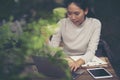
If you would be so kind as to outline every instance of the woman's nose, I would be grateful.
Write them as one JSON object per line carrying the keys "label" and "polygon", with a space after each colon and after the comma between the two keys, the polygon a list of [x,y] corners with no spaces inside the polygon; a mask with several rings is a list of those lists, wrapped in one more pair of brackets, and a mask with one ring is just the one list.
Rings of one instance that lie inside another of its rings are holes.
{"label": "woman's nose", "polygon": [[75,15],[71,15],[71,19],[75,19]]}

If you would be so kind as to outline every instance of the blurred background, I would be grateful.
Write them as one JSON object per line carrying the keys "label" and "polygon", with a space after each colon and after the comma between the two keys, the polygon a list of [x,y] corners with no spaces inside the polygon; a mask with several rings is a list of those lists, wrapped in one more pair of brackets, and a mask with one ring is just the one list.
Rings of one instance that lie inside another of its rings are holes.
{"label": "blurred background", "polygon": [[[48,20],[47,22],[50,26],[51,24],[52,23],[56,23],[59,19],[63,17],[63,16],[59,18],[55,18],[52,20],[54,22],[51,22],[50,18],[51,19],[52,19],[51,17],[53,13],[53,10],[58,7],[63,7],[64,5],[63,0],[0,0],[0,26],[4,26],[2,25],[5,24],[10,21],[15,22],[17,21],[21,23],[22,25],[34,22],[35,21],[42,21],[44,19]],[[94,9],[94,13],[95,13],[97,18],[102,22],[102,29],[101,38],[105,40],[108,44],[113,53],[113,57],[118,63],[120,60],[120,27],[120,1],[118,0],[91,0],[90,3],[93,6],[90,6]],[[23,32],[22,31],[19,27],[19,34]],[[46,24],[46,21],[43,21],[42,25]],[[21,22],[22,20],[22,24]],[[50,23],[49,22],[50,20]],[[13,29],[14,31],[14,28]]]}

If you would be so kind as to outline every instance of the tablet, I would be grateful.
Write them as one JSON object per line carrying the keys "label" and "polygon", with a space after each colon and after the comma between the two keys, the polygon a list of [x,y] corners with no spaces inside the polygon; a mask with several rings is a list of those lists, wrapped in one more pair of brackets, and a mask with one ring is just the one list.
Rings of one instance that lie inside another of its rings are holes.
{"label": "tablet", "polygon": [[102,78],[108,78],[112,77],[112,74],[109,72],[104,68],[90,68],[92,69],[87,69],[87,70],[93,78],[97,79]]}

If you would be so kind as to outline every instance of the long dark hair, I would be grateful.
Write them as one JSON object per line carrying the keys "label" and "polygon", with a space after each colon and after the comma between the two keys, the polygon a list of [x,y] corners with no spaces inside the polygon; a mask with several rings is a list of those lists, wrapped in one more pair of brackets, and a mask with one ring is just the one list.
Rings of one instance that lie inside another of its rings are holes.
{"label": "long dark hair", "polygon": [[94,9],[91,5],[91,4],[90,0],[64,0],[64,7],[66,7],[66,8],[72,3],[74,3],[79,7],[84,10],[86,10],[87,7],[89,11],[88,12],[87,17],[96,17],[94,10]]}

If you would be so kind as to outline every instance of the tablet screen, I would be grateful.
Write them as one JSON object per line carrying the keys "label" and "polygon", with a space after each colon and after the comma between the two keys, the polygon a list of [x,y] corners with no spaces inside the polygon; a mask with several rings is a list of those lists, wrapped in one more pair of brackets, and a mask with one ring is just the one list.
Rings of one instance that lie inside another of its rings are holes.
{"label": "tablet screen", "polygon": [[91,69],[87,69],[88,71],[93,77],[97,79],[98,78],[108,78],[113,76],[105,69],[103,68],[93,68]]}

